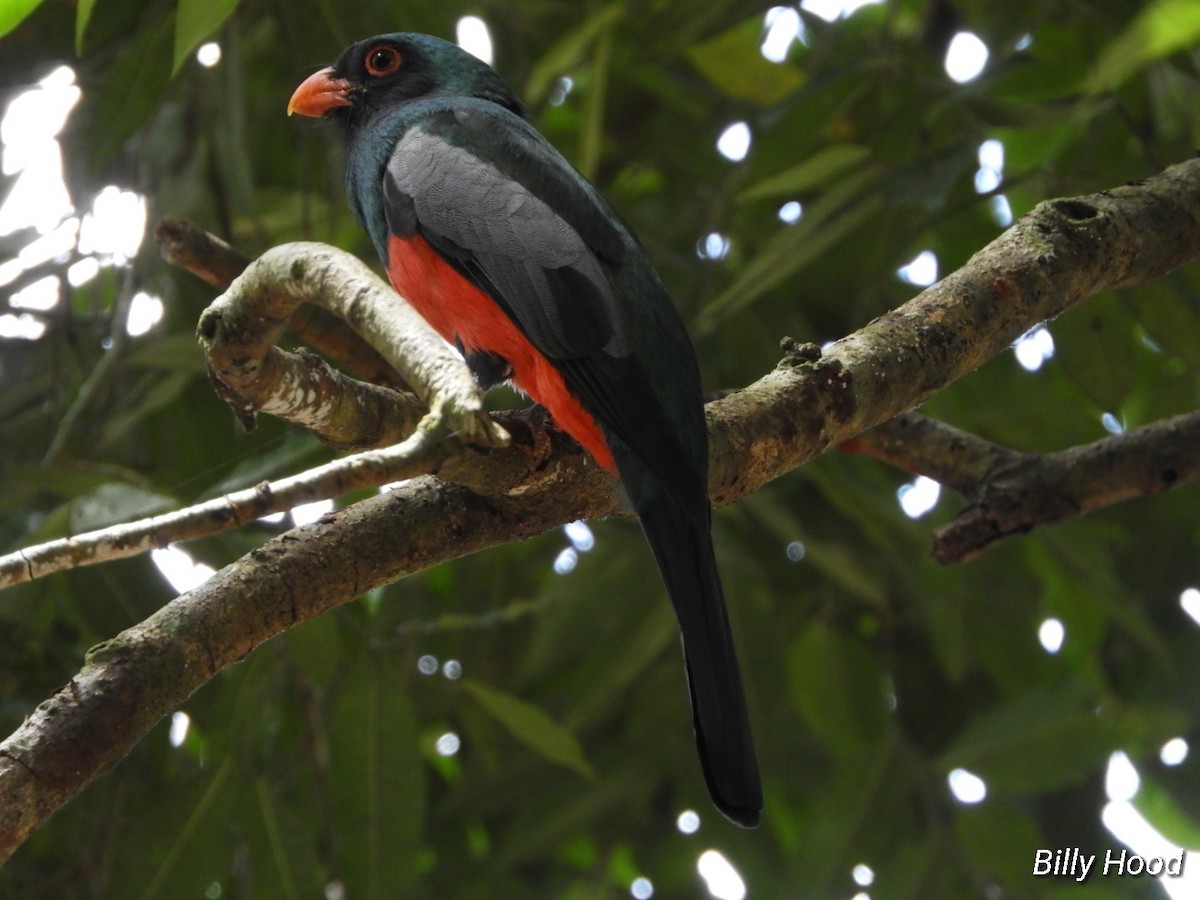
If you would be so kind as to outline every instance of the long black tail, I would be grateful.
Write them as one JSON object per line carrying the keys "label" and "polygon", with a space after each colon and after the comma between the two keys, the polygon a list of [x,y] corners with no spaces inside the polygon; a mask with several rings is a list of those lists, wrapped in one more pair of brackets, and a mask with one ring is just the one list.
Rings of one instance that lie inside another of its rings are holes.
{"label": "long black tail", "polygon": [[749,828],[758,825],[762,807],[762,790],[741,678],[712,544],[709,506],[705,496],[685,506],[665,491],[660,483],[648,490],[647,480],[639,479],[641,489],[630,495],[663,577],[680,626],[700,760],[711,797],[720,811],[736,824]]}

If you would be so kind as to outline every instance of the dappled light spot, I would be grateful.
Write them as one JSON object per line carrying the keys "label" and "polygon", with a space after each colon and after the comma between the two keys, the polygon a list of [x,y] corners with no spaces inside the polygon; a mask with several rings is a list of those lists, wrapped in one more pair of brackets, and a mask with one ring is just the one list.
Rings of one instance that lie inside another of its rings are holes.
{"label": "dappled light spot", "polygon": [[0,263],[0,287],[8,284],[15,280],[25,270],[18,258],[13,258]]}
{"label": "dappled light spot", "polygon": [[190,717],[184,712],[180,711],[175,711],[172,715],[168,735],[168,740],[171,747],[178,748],[183,744],[186,739],[191,723]]}
{"label": "dappled light spot", "polygon": [[1055,347],[1052,335],[1045,326],[1039,325],[1029,331],[1015,342],[1012,346],[1019,365],[1027,371],[1033,372],[1039,370],[1043,364],[1054,356]]}
{"label": "dappled light spot", "polygon": [[83,254],[94,254],[120,265],[125,264],[137,254],[143,240],[147,216],[146,198],[136,192],[122,189],[114,185],[108,185],[94,198],[92,211],[84,216],[80,231],[78,250]]}
{"label": "dappled light spot", "polygon": [[1002,182],[1002,178],[999,172],[990,169],[980,168],[976,173],[974,181],[976,192],[982,194],[989,193],[999,187]]}
{"label": "dappled light spot", "polygon": [[13,338],[29,340],[38,340],[45,332],[47,326],[39,319],[26,313],[16,315],[5,313],[0,315],[0,338]]}
{"label": "dappled light spot", "polygon": [[779,219],[786,224],[794,224],[800,220],[803,214],[803,208],[801,203],[797,201],[789,201],[781,206],[778,212]]}
{"label": "dappled light spot", "polygon": [[585,522],[577,520],[562,527],[573,548],[580,552],[589,552],[595,545],[595,537],[591,529]]}
{"label": "dappled light spot", "polygon": [[380,486],[379,493],[384,494],[397,490],[403,487],[414,479],[409,478],[407,479],[402,479],[395,482],[386,483]]}
{"label": "dappled light spot", "polygon": [[1002,174],[1004,165],[1004,143],[997,139],[989,139],[980,144],[977,155],[980,167]]}
{"label": "dappled light spot", "polygon": [[760,49],[763,57],[773,62],[780,63],[786,60],[792,43],[798,41],[804,44],[807,40],[803,23],[797,11],[792,7],[775,6],[768,10],[764,18],[764,24],[767,30]]}
{"label": "dappled light spot", "polygon": [[800,4],[800,8],[830,23],[842,18],[847,18],[864,6],[880,4],[885,0],[804,0]]}
{"label": "dappled light spot", "polygon": [[157,324],[162,320],[165,310],[163,302],[159,297],[143,292],[138,292],[132,299],[129,310],[126,326],[126,330],[129,335],[134,337],[146,334]]}
{"label": "dappled light spot", "polygon": [[166,548],[157,548],[151,551],[151,559],[162,575],[177,593],[184,593],[200,586],[216,572],[212,567],[202,563],[198,563],[186,552],[171,544]]}
{"label": "dappled light spot", "polygon": [[574,571],[578,563],[578,551],[573,547],[569,547],[562,550],[557,556],[553,564],[553,571],[560,576],[569,574]]}
{"label": "dappled light spot", "polygon": [[652,882],[644,876],[640,876],[631,883],[630,890],[631,896],[637,900],[648,900],[654,896],[654,890]]}
{"label": "dappled light spot", "polygon": [[748,154],[752,140],[752,136],[748,123],[741,121],[728,125],[718,138],[716,145],[718,152],[727,159],[736,162],[742,161]]}
{"label": "dappled light spot", "polygon": [[53,231],[74,209],[63,179],[62,153],[57,137],[83,93],[75,83],[75,73],[70,67],[60,66],[38,82],[38,86],[18,95],[9,103],[0,122],[0,141],[4,145],[0,167],[4,175],[19,175],[0,207],[0,237],[32,226],[43,235]]}
{"label": "dappled light spot", "polygon": [[1127,754],[1122,751],[1116,751],[1110,755],[1105,778],[1105,792],[1109,800],[1120,802],[1132,800],[1136,795],[1140,787],[1140,778]]}
{"label": "dappled light spot", "polygon": [[988,202],[988,206],[993,218],[997,225],[1006,228],[1012,224],[1014,218],[1010,203],[1007,197],[1003,193],[989,198]]}
{"label": "dappled light spot", "polygon": [[458,680],[462,675],[462,667],[460,662],[451,658],[443,663],[442,668],[442,675],[449,680]]}
{"label": "dappled light spot", "polygon": [[854,866],[852,872],[852,877],[855,883],[862,887],[868,887],[874,882],[875,874],[872,868],[865,864],[861,863]]}
{"label": "dappled light spot", "polygon": [[334,509],[334,504],[332,500],[327,499],[299,505],[290,509],[290,516],[296,526],[302,526],[313,523]]}
{"label": "dappled light spot", "polygon": [[1186,761],[1190,748],[1186,739],[1182,737],[1177,737],[1169,740],[1162,747],[1159,754],[1161,762],[1167,766],[1177,766]]}
{"label": "dappled light spot", "polygon": [[80,229],[79,218],[71,217],[64,220],[56,227],[25,246],[18,252],[17,260],[23,269],[28,270],[51,261],[65,261],[68,255],[75,248],[77,235]]}
{"label": "dappled light spot", "polygon": [[963,768],[956,768],[949,773],[947,779],[951,793],[958,802],[967,805],[978,804],[986,798],[987,792],[986,784],[982,778]]}
{"label": "dappled light spot", "polygon": [[1179,598],[1180,605],[1183,610],[1196,624],[1200,625],[1200,589],[1193,587],[1189,587],[1182,591]]}
{"label": "dappled light spot", "polygon": [[1110,412],[1104,412],[1101,417],[1101,423],[1104,429],[1115,435],[1119,435],[1125,433],[1125,428],[1121,421],[1116,416]]}
{"label": "dappled light spot", "polygon": [[436,752],[441,756],[446,757],[453,756],[457,754],[461,748],[461,741],[458,735],[453,732],[446,732],[437,738],[435,745]]}
{"label": "dappled light spot", "polygon": [[676,826],[679,832],[683,834],[695,834],[699,829],[701,822],[699,814],[693,810],[688,809],[681,812],[678,816],[676,822]]}
{"label": "dappled light spot", "polygon": [[938,260],[935,254],[929,250],[925,250],[907,264],[897,269],[897,275],[905,282],[922,287],[927,287],[935,283],[938,278]]}
{"label": "dappled light spot", "polygon": [[1065,638],[1065,628],[1062,622],[1056,618],[1048,618],[1040,624],[1038,631],[1038,639],[1044,650],[1050,654],[1057,654],[1063,645]]}
{"label": "dappled light spot", "polygon": [[81,286],[92,280],[99,274],[100,266],[99,261],[94,257],[89,256],[78,260],[68,267],[66,273],[68,283],[73,287]]}
{"label": "dappled light spot", "polygon": [[702,259],[720,260],[727,256],[731,246],[729,238],[719,232],[713,232],[700,239],[697,243],[697,256]]}
{"label": "dappled light spot", "polygon": [[963,84],[973,80],[981,74],[986,65],[989,54],[988,48],[975,33],[967,31],[960,31],[952,38],[948,47],[944,62],[945,71],[950,78],[957,83]]}
{"label": "dappled light spot", "polygon": [[549,101],[552,106],[561,106],[565,101],[574,87],[574,81],[570,77],[562,76],[556,82],[550,94]]}
{"label": "dappled light spot", "polygon": [[420,674],[427,676],[435,674],[439,668],[439,662],[436,656],[425,654],[418,658],[417,667]]}
{"label": "dappled light spot", "polygon": [[919,476],[911,483],[903,485],[897,490],[897,498],[902,509],[906,516],[913,519],[918,518],[926,514],[935,507],[940,497],[941,486],[938,482],[925,476]]}
{"label": "dappled light spot", "polygon": [[997,189],[1003,181],[1004,155],[1004,145],[1000,140],[990,139],[981,144],[978,151],[979,168],[975,176],[975,188],[978,193],[989,193]]}
{"label": "dappled light spot", "polygon": [[50,275],[37,280],[10,296],[9,304],[12,308],[34,311],[47,311],[53,309],[59,302],[61,282],[57,276]]}
{"label": "dappled light spot", "polygon": [[215,67],[220,61],[222,57],[222,51],[220,45],[215,42],[208,42],[201,45],[196,52],[196,58],[200,65],[207,68]]}
{"label": "dappled light spot", "polygon": [[697,862],[697,870],[705,882],[710,895],[719,900],[742,900],[746,895],[746,885],[736,869],[724,855],[715,849],[708,849],[701,854]]}
{"label": "dappled light spot", "polygon": [[459,19],[456,25],[456,40],[459,46],[478,58],[489,64],[493,62],[493,47],[490,32],[484,20],[476,16],[470,15]]}
{"label": "dappled light spot", "polygon": [[788,543],[786,546],[785,551],[788,560],[792,562],[800,562],[805,558],[807,550],[804,544],[800,541],[796,540]]}

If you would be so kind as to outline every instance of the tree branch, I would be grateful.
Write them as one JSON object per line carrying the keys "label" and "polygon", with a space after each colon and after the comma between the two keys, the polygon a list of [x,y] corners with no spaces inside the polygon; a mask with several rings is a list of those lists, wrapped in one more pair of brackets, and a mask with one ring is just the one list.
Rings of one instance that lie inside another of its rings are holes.
{"label": "tree branch", "polygon": [[[302,358],[274,347],[296,308],[303,302],[324,307],[352,326],[425,400],[430,415],[469,441],[501,446],[508,437],[484,412],[481,394],[464,360],[409,306],[357,258],[324,244],[294,243],[270,249],[249,266],[201,316],[197,330],[208,359],[210,373],[220,384],[222,394],[247,422],[259,410],[298,423],[342,447],[356,443],[364,432],[371,433],[369,444],[392,440],[413,430],[413,408],[401,395],[341,378],[328,367],[310,365]],[[371,418],[372,414],[386,416],[378,426]]]}
{"label": "tree branch", "polygon": [[933,558],[944,565],[971,560],[1004,539],[1026,533],[1036,526],[1064,521],[1131,498],[1178,488],[1200,475],[1200,412],[1179,416],[1064,451],[1045,454],[1014,454],[1015,458],[991,472],[980,488],[970,495],[971,501],[951,522],[934,530]]}
{"label": "tree branch", "polygon": [[[377,351],[363,340],[345,321],[317,306],[302,304],[293,313],[287,324],[287,330],[299,340],[369,383],[396,388],[406,387],[398,374]],[[188,222],[165,216],[156,227],[155,238],[166,261],[191,273],[222,292],[227,291],[233,282],[252,262],[219,238]]]}
{"label": "tree branch", "polygon": [[905,412],[863,433],[840,447],[843,451],[863,453],[911,473],[924,475],[969,497],[974,496],[980,486],[993,472],[1022,458],[1022,454],[945,423],[914,412]]}
{"label": "tree branch", "polygon": [[[577,453],[555,452],[532,484],[518,483],[506,493],[489,497],[427,476],[275,538],[89,654],[80,675],[36,710],[0,747],[0,861],[7,857],[39,824],[96,776],[114,766],[150,728],[217,672],[283,630],[396,578],[451,558],[535,534],[574,519],[613,513],[619,506],[614,482]],[[909,408],[1003,350],[1030,326],[1059,314],[1101,289],[1149,282],[1200,255],[1200,161],[1192,160],[1138,184],[1091,196],[1045,202],[940,284],[835,344],[816,362],[798,352],[748,388],[708,405],[712,463],[710,493],[717,502],[731,502],[824,451]],[[485,454],[476,475],[487,475],[492,456]]]}
{"label": "tree branch", "polygon": [[1200,475],[1200,413],[1185,414],[1084,445],[1053,453],[1039,454],[1015,451],[911,411],[900,415],[859,436],[853,441],[862,452],[914,473],[925,475],[960,492],[969,502],[952,521],[934,530],[933,559],[947,565],[971,560],[1007,538],[1026,533],[1038,526],[1065,521],[1128,499],[1180,488]]}

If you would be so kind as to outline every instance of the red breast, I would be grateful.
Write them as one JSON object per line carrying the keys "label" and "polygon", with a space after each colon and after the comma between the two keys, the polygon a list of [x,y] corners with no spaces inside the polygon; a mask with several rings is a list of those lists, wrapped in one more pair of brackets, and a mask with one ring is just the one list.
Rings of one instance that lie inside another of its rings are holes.
{"label": "red breast", "polygon": [[588,450],[600,465],[616,475],[616,469],[612,454],[595,420],[569,391],[559,371],[528,339],[490,296],[469,281],[446,262],[423,237],[417,235],[407,240],[391,235],[388,246],[388,275],[393,286],[449,343],[460,342],[465,350],[491,352],[507,360],[513,371],[512,383],[549,411],[558,425]]}

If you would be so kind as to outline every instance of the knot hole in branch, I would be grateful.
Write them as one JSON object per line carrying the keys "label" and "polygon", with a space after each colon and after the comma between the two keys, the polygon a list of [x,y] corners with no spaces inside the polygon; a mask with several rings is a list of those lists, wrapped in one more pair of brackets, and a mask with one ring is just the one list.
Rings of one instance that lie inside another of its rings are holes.
{"label": "knot hole in branch", "polygon": [[1077,199],[1061,199],[1053,201],[1052,206],[1054,210],[1068,219],[1075,221],[1083,221],[1096,218],[1099,214],[1095,206]]}

